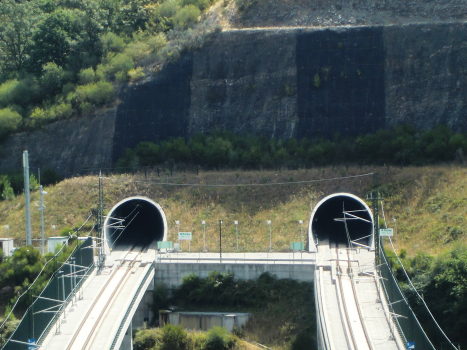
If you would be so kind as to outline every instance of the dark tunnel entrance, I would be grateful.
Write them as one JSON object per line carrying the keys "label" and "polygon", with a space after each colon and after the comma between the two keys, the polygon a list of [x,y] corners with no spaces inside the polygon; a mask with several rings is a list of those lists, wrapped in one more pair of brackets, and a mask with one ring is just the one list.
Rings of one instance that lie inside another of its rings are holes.
{"label": "dark tunnel entrance", "polygon": [[119,246],[123,246],[134,245],[144,247],[148,247],[152,244],[158,241],[166,240],[167,234],[167,223],[165,215],[161,207],[156,202],[144,197],[132,197],[124,200],[115,205],[109,213],[105,221],[105,237],[108,248],[113,249]]}
{"label": "dark tunnel entrance", "polygon": [[[310,220],[309,232],[311,232],[310,243],[317,244],[317,240],[325,238],[329,238],[329,242],[349,244],[348,235],[350,240],[358,244],[372,247],[373,241],[372,232],[373,234],[373,219],[371,211],[364,201],[353,195],[345,193],[338,193],[325,198],[317,204],[312,213]],[[347,223],[348,237],[346,232],[345,222]],[[312,245],[310,244],[310,251],[314,251]]]}

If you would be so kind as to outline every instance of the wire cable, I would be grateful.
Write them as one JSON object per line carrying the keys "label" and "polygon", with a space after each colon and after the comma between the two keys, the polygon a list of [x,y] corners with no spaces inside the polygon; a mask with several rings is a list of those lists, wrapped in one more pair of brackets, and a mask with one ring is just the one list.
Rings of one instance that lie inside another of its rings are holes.
{"label": "wire cable", "polygon": [[[3,322],[0,326],[0,330],[2,330],[4,326],[13,312],[20,299],[33,287],[36,281],[37,281],[48,264],[53,261],[53,258],[51,259],[45,263],[42,269],[34,280],[29,286],[25,292],[24,292],[20,295],[11,309],[9,313]],[[65,246],[64,244],[60,249],[54,256],[54,258],[58,257],[58,256],[64,248]],[[92,214],[90,214],[88,218],[86,220],[76,232],[80,232],[79,231],[84,225],[92,216]],[[54,277],[55,273],[53,273],[46,286],[50,283],[51,279]],[[75,251],[78,247],[76,247],[70,255],[71,256]]]}
{"label": "wire cable", "polygon": [[[272,183],[233,184],[223,184],[219,185],[211,184],[194,184],[196,183],[188,184],[180,184],[170,183],[154,182],[149,180],[145,181],[128,181],[135,183],[151,183],[156,185],[176,187],[176,186],[181,187],[243,187],[266,186],[289,185],[298,184],[302,184],[331,181],[349,179],[361,177],[370,176],[374,173],[368,173],[366,174],[352,175],[350,176],[331,178],[300,181],[274,183]],[[120,182],[126,182],[124,181],[117,181]]]}
{"label": "wire cable", "polygon": [[420,295],[409,277],[401,261],[398,256],[394,247],[392,243],[391,237],[388,237],[393,251],[398,261],[401,266],[404,273],[410,285],[415,292],[418,298],[422,303],[432,319],[435,324],[447,341],[453,348],[453,349],[458,350],[455,346],[444,332],[435,319],[427,305],[424,300]]}

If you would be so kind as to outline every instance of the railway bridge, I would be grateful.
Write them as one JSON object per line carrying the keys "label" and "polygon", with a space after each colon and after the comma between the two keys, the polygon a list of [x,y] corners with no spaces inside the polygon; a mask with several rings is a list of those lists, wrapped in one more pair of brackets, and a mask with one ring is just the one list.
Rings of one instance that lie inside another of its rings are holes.
{"label": "railway bridge", "polygon": [[[375,234],[373,213],[362,199],[347,193],[337,193],[322,199],[312,211],[309,222],[307,251],[300,253],[230,253],[226,254],[202,253],[158,254],[157,242],[167,240],[167,222],[163,209],[153,200],[143,197],[127,198],[115,205],[106,217],[101,235],[96,239],[88,238],[63,265],[28,310],[17,329],[2,349],[46,349],[50,350],[107,349],[132,349],[132,330],[152,317],[149,307],[151,290],[155,283],[164,282],[169,285],[177,285],[185,275],[192,273],[206,274],[210,271],[233,271],[237,278],[255,278],[267,270],[279,277],[315,281],[315,294],[318,348],[329,350],[378,350],[402,350],[415,343],[418,349],[434,349],[399,289]],[[378,262],[374,254],[379,251],[381,255]],[[96,252],[98,256],[106,256],[105,260],[95,258]]]}

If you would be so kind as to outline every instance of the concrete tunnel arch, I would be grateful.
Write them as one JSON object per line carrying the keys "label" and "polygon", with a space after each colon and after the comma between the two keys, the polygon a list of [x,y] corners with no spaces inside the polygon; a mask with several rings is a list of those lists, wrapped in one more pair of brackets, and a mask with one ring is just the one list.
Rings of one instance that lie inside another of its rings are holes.
{"label": "concrete tunnel arch", "polygon": [[374,241],[373,214],[369,207],[361,198],[349,193],[336,193],[323,198],[314,208],[311,214],[308,226],[308,232],[309,252],[316,252],[316,247],[318,240],[324,237],[328,237],[341,242],[348,243],[344,222],[342,221],[335,221],[336,218],[344,218],[343,210],[350,213],[345,216],[352,220],[347,220],[348,229],[351,240],[370,247],[374,251]]}
{"label": "concrete tunnel arch", "polygon": [[158,241],[165,241],[167,238],[167,220],[164,212],[161,206],[154,201],[146,197],[140,196],[135,196],[126,198],[119,202],[111,209],[104,222],[104,244],[105,254],[109,254],[116,247],[122,245],[134,244],[148,247],[154,250]]}

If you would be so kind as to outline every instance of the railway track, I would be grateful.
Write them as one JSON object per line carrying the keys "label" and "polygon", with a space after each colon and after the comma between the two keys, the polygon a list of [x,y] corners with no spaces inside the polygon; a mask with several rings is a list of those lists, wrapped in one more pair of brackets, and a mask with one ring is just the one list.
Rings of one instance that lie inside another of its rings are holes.
{"label": "railway track", "polygon": [[[125,252],[118,267],[114,270],[106,283],[99,293],[75,332],[72,338],[65,349],[67,350],[88,349],[92,349],[92,341],[103,317],[105,314],[114,297],[118,292],[135,264],[138,258],[143,253],[144,248],[132,246],[132,248]],[[131,254],[135,255],[131,260],[127,260],[127,257]],[[94,321],[90,328],[89,323],[90,321]],[[103,306],[101,306],[105,299],[106,300]]]}
{"label": "railway track", "polygon": [[[357,291],[355,285],[355,277],[352,269],[350,253],[347,245],[339,245],[336,241],[335,245],[337,277],[336,279],[337,285],[339,301],[342,305],[341,312],[345,313],[341,317],[345,323],[344,327],[347,331],[347,342],[349,350],[374,350],[374,349],[367,330],[360,305]],[[341,260],[340,255],[344,252],[345,258]]]}

